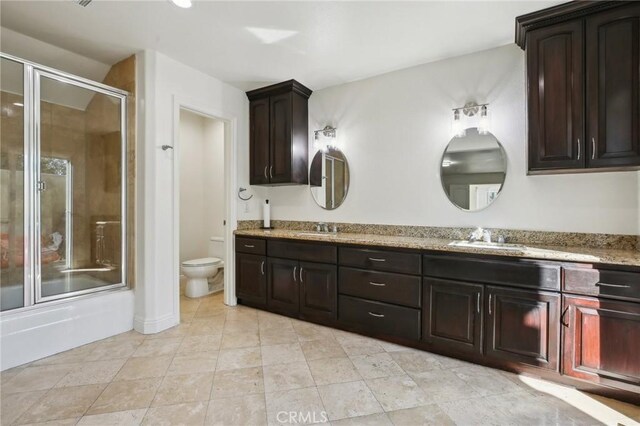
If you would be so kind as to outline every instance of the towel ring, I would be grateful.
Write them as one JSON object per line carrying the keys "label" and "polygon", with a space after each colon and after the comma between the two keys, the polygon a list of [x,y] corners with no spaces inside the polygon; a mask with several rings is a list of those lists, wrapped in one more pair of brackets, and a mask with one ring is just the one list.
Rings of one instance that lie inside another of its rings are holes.
{"label": "towel ring", "polygon": [[238,198],[243,201],[247,201],[251,199],[253,196],[254,195],[250,195],[248,198],[244,198],[240,195],[241,193],[246,191],[248,189],[240,187],[238,193]]}

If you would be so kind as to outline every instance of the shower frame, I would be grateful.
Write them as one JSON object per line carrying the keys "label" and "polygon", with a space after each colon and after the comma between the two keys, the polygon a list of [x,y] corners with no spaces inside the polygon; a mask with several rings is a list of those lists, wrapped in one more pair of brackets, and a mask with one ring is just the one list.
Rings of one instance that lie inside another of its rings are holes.
{"label": "shower frame", "polygon": [[[1,52],[0,57],[23,65],[24,159],[24,254],[24,306],[3,312],[12,312],[50,301],[73,298],[95,293],[118,289],[129,286],[126,281],[128,252],[127,243],[127,127],[127,104],[128,92],[97,82]],[[117,98],[120,102],[121,166],[121,261],[120,270],[121,282],[88,289],[69,292],[42,297],[40,222],[40,199],[38,186],[40,173],[40,83],[42,77]]]}

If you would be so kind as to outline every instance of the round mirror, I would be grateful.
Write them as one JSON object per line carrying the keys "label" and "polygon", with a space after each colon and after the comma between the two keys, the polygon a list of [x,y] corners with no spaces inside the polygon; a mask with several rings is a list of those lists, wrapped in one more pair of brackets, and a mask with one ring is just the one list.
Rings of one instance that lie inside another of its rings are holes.
{"label": "round mirror", "polygon": [[476,128],[468,128],[464,136],[451,139],[442,157],[441,170],[441,179],[444,191],[451,202],[461,209],[468,211],[477,211],[485,208],[495,200],[503,187],[506,174],[507,163],[506,154],[501,144],[491,133],[480,134]]}
{"label": "round mirror", "polygon": [[340,206],[346,197],[349,186],[349,170],[348,163],[345,156],[340,150],[333,148],[329,148],[325,151],[321,150],[316,153],[311,163],[309,175],[309,180],[311,193],[316,203],[321,207],[328,210],[333,210]]}

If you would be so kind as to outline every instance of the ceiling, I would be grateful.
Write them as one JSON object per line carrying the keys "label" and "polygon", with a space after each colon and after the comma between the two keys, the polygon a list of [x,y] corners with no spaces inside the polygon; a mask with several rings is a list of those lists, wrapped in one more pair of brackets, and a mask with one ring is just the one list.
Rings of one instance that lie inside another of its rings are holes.
{"label": "ceiling", "polygon": [[244,90],[293,78],[316,90],[428,62],[512,43],[514,39],[514,18],[519,15],[561,3],[557,1],[523,1],[337,2],[242,2],[195,1],[192,9],[179,9],[167,0],[125,1],[94,0],[87,8],[70,1],[21,1],[1,0],[0,5],[1,25],[13,30],[103,63],[112,64],[142,49],[153,49]]}

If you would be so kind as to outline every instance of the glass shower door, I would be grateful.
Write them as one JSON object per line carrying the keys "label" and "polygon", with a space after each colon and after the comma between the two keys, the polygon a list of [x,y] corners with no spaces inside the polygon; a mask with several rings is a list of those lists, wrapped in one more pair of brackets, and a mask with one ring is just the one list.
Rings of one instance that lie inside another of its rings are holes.
{"label": "glass shower door", "polygon": [[35,209],[37,214],[35,231],[36,303],[123,285],[123,264],[124,176],[123,159],[124,115],[123,98],[87,84],[38,70],[35,74],[36,122],[36,153],[34,160],[36,183]]}

